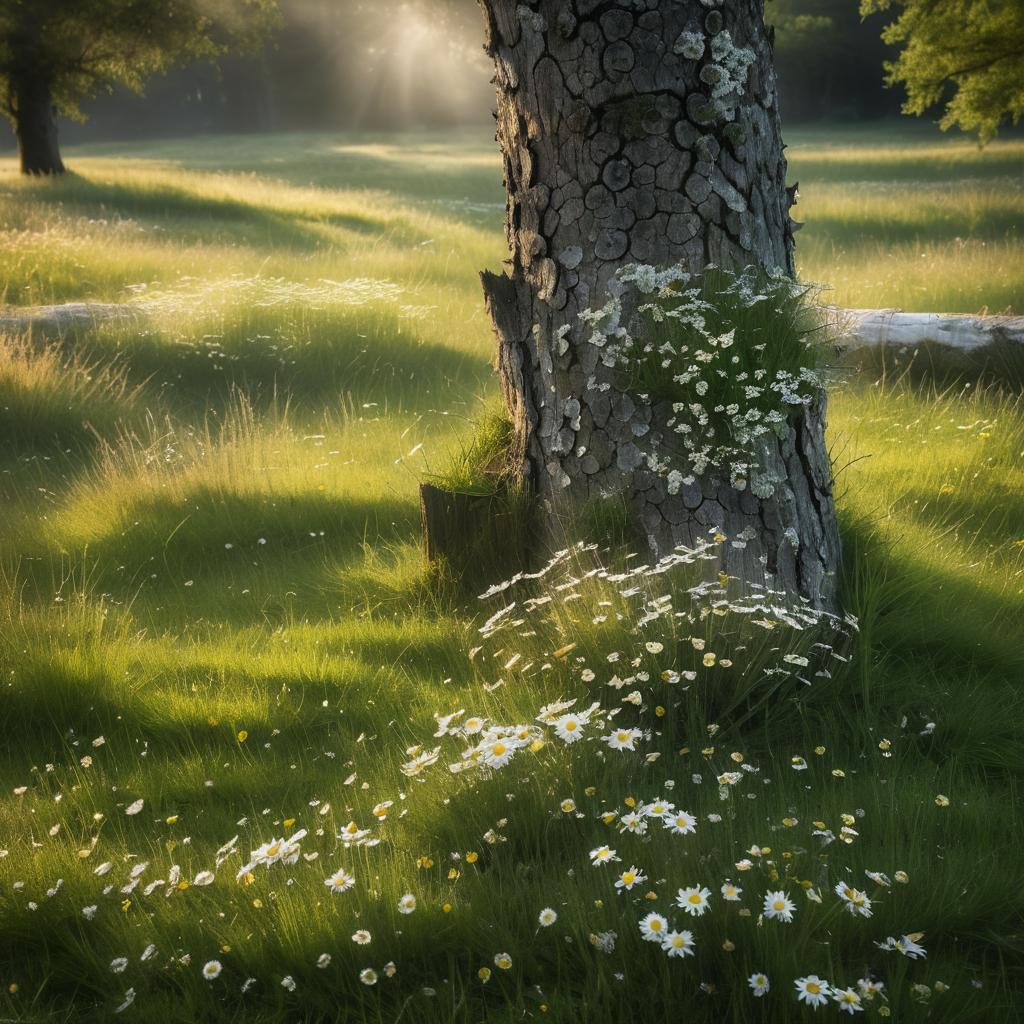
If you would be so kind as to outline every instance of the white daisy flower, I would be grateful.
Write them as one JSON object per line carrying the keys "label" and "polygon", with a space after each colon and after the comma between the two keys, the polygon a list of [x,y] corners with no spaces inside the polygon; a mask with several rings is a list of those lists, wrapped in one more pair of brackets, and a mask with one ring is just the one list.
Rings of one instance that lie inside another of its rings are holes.
{"label": "white daisy flower", "polygon": [[193,881],[193,885],[198,886],[207,886],[213,883],[215,879],[214,873],[208,870],[203,870],[196,875]]}
{"label": "white daisy flower", "polygon": [[857,981],[857,987],[862,997],[869,1000],[873,999],[875,995],[881,993],[885,986],[883,981],[876,981],[867,976]]}
{"label": "white daisy flower", "polygon": [[351,937],[353,942],[360,945],[365,945],[370,943],[372,938],[371,934],[368,930],[362,929],[358,929]]}
{"label": "white daisy flower", "polygon": [[615,887],[620,890],[630,890],[636,885],[640,885],[647,879],[634,864],[629,869],[622,872],[620,876],[615,883]]}
{"label": "white daisy flower", "polygon": [[204,965],[202,969],[202,976],[207,980],[214,980],[222,973],[222,963],[216,960],[211,960]]}
{"label": "white daisy flower", "polygon": [[827,1004],[830,987],[827,981],[815,975],[812,975],[796,979],[794,983],[797,991],[798,1001],[803,1002],[815,1009]]}
{"label": "white daisy flower", "polygon": [[843,900],[846,909],[853,915],[867,918],[872,916],[872,902],[865,892],[852,887],[843,882],[839,882],[834,888],[835,893]]}
{"label": "white daisy flower", "polygon": [[729,901],[740,901],[743,890],[728,880],[720,887],[720,892],[724,900]]}
{"label": "white daisy flower", "polygon": [[281,980],[281,986],[291,993],[296,990],[296,982],[292,976],[288,975]]}
{"label": "white daisy flower", "polygon": [[885,950],[894,950],[911,959],[926,958],[926,951],[923,946],[919,945],[918,940],[923,936],[919,933],[911,933],[898,938],[890,937],[881,943],[874,943],[879,948]]}
{"label": "white daisy flower", "polygon": [[329,888],[332,893],[336,894],[345,892],[353,887],[355,882],[355,877],[343,868],[339,868],[333,875],[324,880],[324,884]]}
{"label": "white daisy flower", "polygon": [[377,972],[371,968],[364,968],[359,975],[359,979],[364,985],[371,986],[376,985],[378,978]]}
{"label": "white daisy flower", "polygon": [[582,738],[585,723],[581,715],[569,713],[557,718],[552,724],[557,737],[567,743],[572,743]]}
{"label": "white daisy flower", "polygon": [[770,891],[764,896],[763,911],[765,917],[771,920],[779,920],[785,923],[791,923],[793,919],[793,913],[795,909],[795,905],[788,897],[784,891]]}
{"label": "white daisy flower", "polygon": [[647,817],[654,818],[665,818],[673,813],[674,809],[672,804],[663,800],[655,800],[642,806],[640,813]]}
{"label": "white daisy flower", "polygon": [[685,811],[676,811],[662,819],[664,827],[674,833],[680,835],[691,834],[695,832],[697,820],[695,816]]}
{"label": "white daisy flower", "polygon": [[128,805],[125,809],[125,814],[129,816],[133,816],[141,812],[144,806],[144,800],[140,798]]}
{"label": "white daisy flower", "polygon": [[691,931],[684,930],[682,931],[671,931],[666,934],[662,942],[662,948],[668,956],[681,958],[695,954],[695,945]]}
{"label": "white daisy flower", "polygon": [[558,916],[554,909],[547,907],[540,912],[538,920],[540,925],[544,927],[548,927],[552,925],[556,922]]}
{"label": "white daisy flower", "polygon": [[862,997],[850,987],[842,990],[836,989],[832,989],[832,998],[837,1005],[840,1011],[852,1015],[858,1012],[863,1012]]}
{"label": "white daisy flower", "polygon": [[483,752],[483,762],[493,768],[501,768],[507,765],[514,755],[516,748],[507,738],[498,738],[485,745]]}
{"label": "white daisy flower", "polygon": [[337,838],[342,841],[345,848],[359,843],[366,837],[370,835],[370,829],[362,829],[353,821],[351,821],[338,831]]}
{"label": "white daisy flower", "polygon": [[317,960],[317,968],[324,969],[330,965],[332,959],[331,955],[327,953],[322,953]]}
{"label": "white daisy flower", "polygon": [[765,974],[760,972],[754,972],[747,980],[750,987],[755,997],[763,997],[770,989],[770,985],[769,980]]}
{"label": "white daisy flower", "polygon": [[638,835],[642,835],[646,833],[648,828],[648,823],[646,818],[642,814],[635,811],[631,811],[621,816],[619,824],[619,828],[620,832],[629,832]]}
{"label": "white daisy flower", "polygon": [[404,915],[412,914],[416,910],[417,904],[416,897],[410,893],[405,893],[400,899],[398,903],[398,911]]}
{"label": "white daisy flower", "polygon": [[128,965],[128,960],[124,957],[116,957],[110,963],[109,968],[112,973],[119,974],[124,972]]}
{"label": "white daisy flower", "polygon": [[602,846],[590,851],[589,856],[593,865],[595,866],[620,860],[615,851],[606,846]]}
{"label": "white daisy flower", "polygon": [[634,744],[636,740],[641,738],[642,734],[641,730],[634,728],[620,728],[601,738],[612,750],[635,750]]}
{"label": "white daisy flower", "polygon": [[643,940],[661,943],[668,932],[668,921],[664,916],[652,911],[639,921],[639,926]]}
{"label": "white daisy flower", "polygon": [[699,917],[705,913],[709,906],[709,898],[711,894],[709,889],[700,887],[688,887],[679,889],[676,898],[676,904],[688,914]]}

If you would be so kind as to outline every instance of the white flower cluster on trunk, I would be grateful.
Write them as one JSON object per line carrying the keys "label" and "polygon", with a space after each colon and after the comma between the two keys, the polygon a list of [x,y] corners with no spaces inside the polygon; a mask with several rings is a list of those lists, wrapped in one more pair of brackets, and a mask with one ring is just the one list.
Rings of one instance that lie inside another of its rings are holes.
{"label": "white flower cluster on trunk", "polygon": [[[752,267],[735,274],[708,267],[726,283],[711,295],[679,265],[663,269],[631,263],[615,273],[611,296],[603,307],[582,311],[578,317],[592,331],[585,341],[601,350],[601,363],[620,372],[641,403],[670,402],[672,412],[665,425],[670,437],[656,432],[638,441],[648,468],[662,476],[671,495],[705,474],[727,475],[736,490],[750,489],[761,498],[771,497],[778,482],[763,471],[763,440],[772,435],[783,436],[792,413],[810,405],[824,385],[822,372],[814,367],[812,343],[798,343],[798,353],[806,356],[806,362],[772,348],[778,334],[800,332],[805,289],[780,272],[766,275]],[[636,305],[623,304],[632,287]]]}

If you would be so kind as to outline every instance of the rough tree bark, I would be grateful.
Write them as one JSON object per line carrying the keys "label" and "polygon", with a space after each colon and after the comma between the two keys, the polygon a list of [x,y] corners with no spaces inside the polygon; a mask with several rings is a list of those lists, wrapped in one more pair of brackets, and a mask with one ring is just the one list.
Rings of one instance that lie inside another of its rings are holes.
{"label": "rough tree bark", "polygon": [[[621,494],[628,500],[637,529],[654,557],[704,539],[718,528],[730,538],[721,555],[721,569],[752,584],[764,582],[822,608],[835,608],[840,552],[824,431],[824,399],[793,422],[787,436],[765,446],[766,468],[786,482],[766,501],[710,475],[672,496],[642,461],[635,439],[662,433],[670,411],[623,390],[577,322],[579,311],[603,304],[615,270],[627,263],[666,265],[681,262],[698,275],[709,262],[730,269],[753,265],[793,272],[793,239],[770,37],[763,20],[763,0],[480,0],[486,20],[486,49],[495,62],[497,137],[504,159],[510,268],[506,275],[481,275],[498,343],[497,365],[507,404],[517,427],[519,460],[554,529],[581,503]],[[721,89],[723,67],[741,83],[729,94]],[[573,326],[563,343],[555,335],[566,323]]]}
{"label": "rough tree bark", "polygon": [[21,173],[31,175],[48,175],[64,173],[65,169],[60,155],[51,86],[44,76],[27,75],[12,84],[13,108],[16,136],[19,148]]}

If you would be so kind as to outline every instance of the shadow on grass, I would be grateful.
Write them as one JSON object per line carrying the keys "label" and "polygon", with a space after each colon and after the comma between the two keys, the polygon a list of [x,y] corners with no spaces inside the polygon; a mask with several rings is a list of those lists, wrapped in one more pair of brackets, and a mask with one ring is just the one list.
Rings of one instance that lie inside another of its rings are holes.
{"label": "shadow on grass", "polygon": [[469,352],[419,338],[415,324],[386,309],[364,307],[345,310],[250,310],[195,324],[175,334],[171,329],[102,327],[88,337],[90,348],[127,365],[133,382],[147,382],[149,393],[158,392],[173,403],[204,407],[211,398],[222,402],[239,387],[253,399],[291,396],[294,405],[310,406],[339,401],[347,394],[359,404],[374,402],[393,411],[437,407],[448,396],[471,395],[492,373],[486,354]]}
{"label": "shadow on grass", "polygon": [[287,210],[253,203],[226,195],[204,195],[169,184],[99,182],[70,172],[56,184],[46,198],[60,202],[65,211],[92,218],[100,214],[138,220],[158,229],[163,237],[188,244],[208,244],[228,238],[232,241],[255,246],[313,250],[337,243],[337,239],[326,238],[322,227],[340,228],[371,238],[387,233],[407,242],[419,241],[421,233],[413,233],[399,221],[355,213],[341,213],[310,209]]}

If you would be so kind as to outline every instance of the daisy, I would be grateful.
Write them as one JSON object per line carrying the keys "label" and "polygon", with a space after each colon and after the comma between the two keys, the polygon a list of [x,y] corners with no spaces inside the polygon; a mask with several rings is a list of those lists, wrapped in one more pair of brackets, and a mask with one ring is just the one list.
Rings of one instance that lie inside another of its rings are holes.
{"label": "daisy", "polygon": [[770,989],[770,985],[769,980],[764,973],[756,972],[747,979],[748,983],[755,997],[763,997]]}
{"label": "daisy", "polygon": [[696,831],[696,817],[689,813],[684,811],[677,811],[663,818],[664,827],[676,834],[680,835],[691,834]]}
{"label": "daisy", "polygon": [[866,918],[872,916],[872,902],[865,893],[840,881],[833,890],[842,899],[847,910],[854,916],[860,915]]}
{"label": "daisy", "polygon": [[793,919],[793,913],[795,906],[784,891],[770,891],[765,895],[763,903],[763,912],[765,917],[771,920],[779,920],[785,923],[791,923]]}
{"label": "daisy", "polygon": [[211,960],[204,965],[202,969],[202,975],[207,980],[214,980],[222,973],[222,964],[216,960]]}
{"label": "daisy", "polygon": [[739,901],[743,890],[727,880],[720,888],[720,892],[724,900],[729,901]]}
{"label": "daisy", "polygon": [[662,942],[662,947],[669,957],[683,958],[689,955],[694,955],[695,945],[691,931],[671,931],[666,934]]}
{"label": "daisy", "polygon": [[342,893],[352,888],[355,881],[354,876],[350,874],[343,868],[339,868],[333,875],[323,881],[333,894]]}
{"label": "daisy", "polygon": [[288,991],[293,992],[296,988],[296,983],[292,976],[288,975],[283,978],[280,985]]}
{"label": "daisy", "polygon": [[215,879],[214,873],[208,870],[203,870],[196,875],[193,881],[193,885],[198,886],[206,886],[212,884]]}
{"label": "daisy", "polygon": [[378,979],[378,976],[375,970],[371,968],[364,968],[359,975],[359,979],[364,985],[371,986],[375,985]]}
{"label": "daisy", "polygon": [[796,979],[794,984],[797,990],[798,1001],[803,1002],[815,1009],[827,1004],[830,987],[826,981],[815,975],[812,975]]}
{"label": "daisy", "polygon": [[330,964],[332,959],[331,955],[327,953],[322,953],[317,960],[317,967],[321,969],[327,968]]}
{"label": "daisy", "polygon": [[623,729],[615,730],[606,736],[602,737],[603,741],[613,750],[635,750],[634,742],[641,737],[643,733],[638,729]]}
{"label": "daisy", "polygon": [[484,763],[493,768],[501,768],[507,765],[515,753],[515,746],[506,739],[496,739],[486,745],[483,752]]}
{"label": "daisy", "polygon": [[370,834],[370,829],[360,829],[354,821],[351,821],[338,831],[337,838],[341,840],[346,849],[352,844],[357,844],[363,839]]}
{"label": "daisy", "polygon": [[640,920],[639,925],[642,937],[645,941],[662,942],[668,931],[668,923],[667,918],[653,911]]}
{"label": "daisy", "polygon": [[622,890],[630,890],[636,885],[642,884],[646,879],[639,869],[632,865],[629,869],[622,872],[619,878],[615,883],[616,888]]}
{"label": "daisy", "polygon": [[840,1011],[852,1015],[857,1012],[864,1012],[861,996],[851,988],[847,988],[843,990],[832,989],[832,997],[838,1006]]}
{"label": "daisy", "polygon": [[884,988],[884,982],[874,980],[868,977],[865,977],[858,980],[857,985],[859,991],[862,997],[869,1000],[873,999],[875,995],[881,993]]}
{"label": "daisy", "polygon": [[629,832],[639,835],[646,833],[648,826],[646,818],[640,813],[632,811],[623,815],[620,819],[620,832]]}
{"label": "daisy", "polygon": [[676,897],[676,904],[689,915],[701,917],[708,908],[709,904],[710,890],[706,888],[696,887],[687,887],[679,890]]}
{"label": "daisy", "polygon": [[360,945],[365,945],[371,943],[371,933],[367,930],[363,929],[359,929],[351,937],[353,942]]}
{"label": "daisy", "polygon": [[549,927],[555,923],[558,915],[552,908],[547,907],[540,912],[538,920],[540,925],[544,927]]}
{"label": "daisy", "polygon": [[435,713],[434,717],[439,729],[434,734],[435,739],[445,736],[449,731],[452,724],[465,713],[465,709],[460,709],[448,715],[440,716]]}
{"label": "daisy", "polygon": [[119,957],[112,960],[109,968],[112,973],[119,974],[124,972],[128,965],[128,960],[124,957]]}
{"label": "daisy", "polygon": [[477,717],[471,717],[464,722],[462,730],[466,735],[471,735],[479,733],[483,730],[485,723],[484,719]]}
{"label": "daisy", "polygon": [[620,860],[615,851],[606,846],[602,846],[590,851],[589,856],[593,865],[595,866]]}
{"label": "daisy", "polygon": [[585,723],[580,715],[569,713],[558,718],[552,723],[556,735],[566,743],[571,743],[575,742],[583,737],[583,728]]}
{"label": "daisy", "polygon": [[657,818],[663,818],[672,814],[674,809],[672,804],[663,800],[655,800],[650,803],[643,806],[640,813],[648,817]]}
{"label": "daisy", "polygon": [[500,969],[505,970],[511,969],[512,965],[512,957],[506,952],[495,954],[494,961],[495,965]]}
{"label": "daisy", "polygon": [[911,933],[897,938],[889,937],[882,943],[875,943],[878,948],[885,950],[895,950],[911,959],[926,958],[926,952],[923,946],[919,945],[917,940],[922,937],[921,933]]}
{"label": "daisy", "polygon": [[398,911],[404,915],[412,914],[416,909],[417,904],[416,897],[410,893],[405,893],[400,899],[398,905]]}

